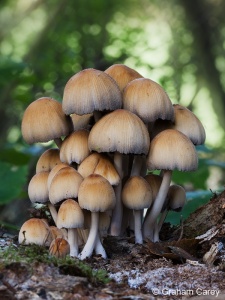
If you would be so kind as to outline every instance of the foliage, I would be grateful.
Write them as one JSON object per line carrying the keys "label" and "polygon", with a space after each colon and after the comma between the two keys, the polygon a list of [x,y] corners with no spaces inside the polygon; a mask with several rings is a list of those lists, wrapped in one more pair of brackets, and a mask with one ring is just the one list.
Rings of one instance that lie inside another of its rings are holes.
{"label": "foliage", "polygon": [[94,270],[86,263],[74,258],[68,256],[64,258],[57,258],[50,255],[45,247],[36,245],[35,244],[29,245],[19,245],[11,244],[7,249],[3,250],[0,249],[0,270],[3,265],[10,264],[14,262],[29,264],[31,268],[34,263],[44,263],[48,265],[53,265],[59,268],[62,273],[75,276],[87,277],[90,282],[95,283],[108,283],[110,280],[105,270],[98,269],[100,270]]}

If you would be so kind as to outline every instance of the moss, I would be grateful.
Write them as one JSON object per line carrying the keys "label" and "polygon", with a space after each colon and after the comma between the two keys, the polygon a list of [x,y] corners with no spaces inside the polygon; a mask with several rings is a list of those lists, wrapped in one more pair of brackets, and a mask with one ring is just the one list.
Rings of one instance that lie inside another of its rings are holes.
{"label": "moss", "polygon": [[107,284],[110,280],[105,270],[94,270],[86,263],[81,261],[76,258],[71,258],[69,255],[64,258],[57,258],[50,255],[46,247],[33,244],[31,245],[17,245],[12,244],[3,250],[0,249],[0,270],[9,264],[17,262],[27,264],[30,266],[36,263],[43,263],[52,266],[58,267],[60,272],[66,275],[85,277],[92,283],[100,283]]}

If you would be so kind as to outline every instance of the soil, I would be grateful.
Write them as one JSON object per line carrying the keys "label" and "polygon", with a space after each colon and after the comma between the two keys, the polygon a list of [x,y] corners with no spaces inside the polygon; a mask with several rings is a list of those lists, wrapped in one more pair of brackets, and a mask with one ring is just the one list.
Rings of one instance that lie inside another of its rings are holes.
{"label": "soil", "polygon": [[[161,236],[162,242],[154,243],[147,241],[142,245],[135,245],[133,237],[115,237],[109,236],[104,239],[104,246],[108,256],[107,260],[98,255],[84,261],[95,270],[101,269],[106,271],[110,279],[108,284],[82,276],[73,266],[67,267],[57,267],[53,265],[34,261],[30,264],[17,261],[4,263],[0,258],[0,300],[48,299],[68,300],[83,299],[133,299],[137,300],[146,299],[215,299],[225,299],[225,229],[224,214],[220,211],[225,209],[225,191],[219,195],[215,195],[209,203],[194,213],[194,219],[199,228],[190,229],[190,220],[193,219],[193,214],[180,228],[172,228],[168,223],[164,225]],[[16,237],[12,237],[5,233],[0,238],[0,248],[2,252],[12,243],[17,247]],[[208,210],[215,206],[219,207],[220,216],[208,218]],[[211,220],[210,224],[206,222],[207,218]],[[197,223],[200,217],[201,224]]]}

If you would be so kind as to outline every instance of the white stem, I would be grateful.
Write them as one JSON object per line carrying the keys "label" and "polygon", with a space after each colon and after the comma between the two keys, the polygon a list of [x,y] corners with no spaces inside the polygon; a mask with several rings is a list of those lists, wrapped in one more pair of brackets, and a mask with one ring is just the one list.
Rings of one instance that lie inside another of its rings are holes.
{"label": "white stem", "polygon": [[164,170],[162,182],[159,190],[155,200],[151,209],[149,213],[146,217],[143,224],[143,234],[144,238],[146,238],[150,239],[154,242],[154,233],[153,235],[155,225],[158,217],[162,209],[165,200],[167,195],[171,180],[172,172],[171,170]]}
{"label": "white stem", "polygon": [[70,246],[70,256],[73,257],[77,257],[78,255],[79,250],[78,249],[78,238],[77,229],[75,228],[69,228],[68,231],[68,242]]}
{"label": "white stem", "polygon": [[50,202],[47,203],[49,204],[47,204],[51,215],[56,226],[57,222],[57,218],[58,216],[57,211],[54,205]]}
{"label": "white stem", "polygon": [[98,234],[99,215],[99,212],[91,212],[91,227],[90,229],[88,238],[86,243],[82,251],[79,256],[80,259],[82,260],[86,258],[91,256],[95,247],[96,241]]}
{"label": "white stem", "polygon": [[110,228],[110,234],[114,236],[119,236],[121,232],[122,221],[123,211],[123,207],[121,199],[122,183],[123,176],[122,163],[122,154],[118,153],[120,152],[115,152],[114,157],[114,164],[117,171],[120,177],[120,183],[114,188],[116,199],[116,204],[113,210],[112,215],[111,223]]}
{"label": "white stem", "polygon": [[107,255],[105,250],[102,244],[99,234],[98,233],[96,240],[95,249],[95,253],[98,254],[100,254],[105,260],[107,257]]}
{"label": "white stem", "polygon": [[156,242],[160,241],[159,240],[159,233],[166,217],[168,212],[168,211],[166,208],[161,214],[159,219],[158,222],[155,223],[153,239]]}
{"label": "white stem", "polygon": [[135,226],[134,231],[135,229],[135,243],[138,244],[143,244],[142,230],[142,226],[141,219],[142,221],[141,213],[142,215],[142,210],[133,210],[134,218],[134,222]]}

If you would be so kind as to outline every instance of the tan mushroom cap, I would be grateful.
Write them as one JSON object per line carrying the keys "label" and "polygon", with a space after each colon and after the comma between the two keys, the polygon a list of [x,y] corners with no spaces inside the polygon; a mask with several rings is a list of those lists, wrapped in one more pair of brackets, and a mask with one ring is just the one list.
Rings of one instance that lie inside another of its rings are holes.
{"label": "tan mushroom cap", "polygon": [[72,164],[74,162],[78,164],[80,164],[90,153],[90,151],[88,145],[88,141],[89,131],[85,130],[86,129],[82,129],[74,132],[67,136],[64,140],[61,146],[60,151],[60,160],[64,163]]}
{"label": "tan mushroom cap", "polygon": [[81,208],[89,210],[92,212],[101,212],[113,209],[115,205],[116,199],[114,191],[108,180],[101,176],[101,175],[96,174],[92,174],[90,175],[84,179],[80,186],[78,194],[78,201]]}
{"label": "tan mushroom cap", "polygon": [[131,81],[138,78],[142,78],[143,76],[133,69],[125,65],[121,64],[114,64],[105,70],[105,72],[113,78],[117,83],[121,91],[122,92],[126,85]]}
{"label": "tan mushroom cap", "polygon": [[75,200],[71,199],[67,199],[61,204],[58,212],[57,225],[58,228],[82,228],[84,223],[84,216],[82,210],[79,205]]}
{"label": "tan mushroom cap", "polygon": [[47,183],[49,172],[45,171],[44,172],[40,172],[34,175],[31,179],[28,186],[28,194],[30,199],[32,203],[38,202],[41,203],[45,203],[49,201],[48,190]]}
{"label": "tan mushroom cap", "polygon": [[139,210],[150,207],[150,206],[152,202],[152,193],[150,185],[148,183],[143,177],[139,176],[131,176],[126,182],[122,190],[122,201],[125,206],[131,209],[138,210]]}
{"label": "tan mushroom cap", "polygon": [[198,158],[197,153],[195,147],[189,138],[181,132],[174,129],[167,129],[158,134],[151,142],[150,149],[147,158],[147,166],[149,170],[154,170],[158,169],[171,170],[177,169],[181,171],[193,171],[197,169],[198,165]]}
{"label": "tan mushroom cap", "polygon": [[173,108],[172,103],[168,96],[161,86],[157,83],[149,79],[145,78],[140,78],[134,80],[129,83],[124,90],[123,97],[123,108],[128,110],[132,112],[138,116],[146,123],[153,122],[159,118],[169,120],[174,120],[174,112]]}
{"label": "tan mushroom cap", "polygon": [[65,113],[67,115],[75,113],[79,115],[88,114],[95,112],[93,111],[114,110],[120,108],[122,105],[122,96],[118,86],[116,82],[107,74],[105,72],[90,68],[89,69],[85,69],[72,76],[65,86],[63,98],[63,110]]}
{"label": "tan mushroom cap", "polygon": [[47,185],[49,191],[50,187],[50,186],[53,178],[59,170],[60,170],[65,167],[69,167],[69,165],[65,163],[62,163],[58,164],[54,167],[53,168],[49,173],[48,179],[47,181]]}
{"label": "tan mushroom cap", "polygon": [[60,163],[61,163],[59,153],[60,155],[59,149],[57,148],[55,149],[49,149],[44,152],[39,158],[36,165],[36,173],[38,173],[44,171],[51,171],[54,166]]}
{"label": "tan mushroom cap", "polygon": [[167,205],[169,210],[180,211],[181,211],[184,206],[186,202],[186,194],[185,190],[182,186],[178,185],[171,185],[169,188],[167,195],[167,201],[166,199]]}
{"label": "tan mushroom cap", "polygon": [[58,258],[62,258],[66,257],[66,255],[70,253],[70,246],[67,240],[61,237],[53,239],[50,245],[49,250],[49,254],[54,256]]}
{"label": "tan mushroom cap", "polygon": [[63,200],[70,198],[77,198],[80,185],[83,180],[83,178],[76,170],[71,167],[66,167],[61,169],[56,173],[51,182],[49,190],[49,199],[52,204],[55,204]]}
{"label": "tan mushroom cap", "polygon": [[62,110],[62,104],[52,98],[44,97],[36,100],[31,103],[26,109],[23,116],[21,129],[24,140],[29,144],[40,142],[47,142],[51,140],[65,136],[69,134],[71,127],[71,119],[64,114]]}
{"label": "tan mushroom cap", "polygon": [[144,177],[144,178],[148,183],[150,185],[152,192],[152,197],[153,201],[154,201],[157,195],[161,185],[162,181],[162,177],[159,175],[153,174],[149,174]]}
{"label": "tan mushroom cap", "polygon": [[145,125],[140,118],[131,112],[124,109],[118,109],[106,115],[99,120],[93,127],[90,132],[88,144],[90,149],[97,152],[113,152],[117,151],[121,153],[128,154],[130,153],[135,154],[146,154],[148,153],[150,141],[148,131]]}
{"label": "tan mushroom cap", "polygon": [[110,183],[112,185],[118,185],[120,181],[120,177],[118,173],[110,159],[105,154],[99,153],[93,153],[83,160],[83,161],[78,168],[78,172],[85,178],[90,175],[93,174],[98,174],[102,176],[107,179]]}
{"label": "tan mushroom cap", "polygon": [[18,240],[21,245],[22,243],[26,245],[30,244],[45,245],[49,245],[51,241],[51,234],[49,228],[49,227],[45,222],[40,219],[36,218],[32,218],[28,220],[21,226],[19,233]]}
{"label": "tan mushroom cap", "polygon": [[177,104],[175,106],[174,104],[175,119],[174,124],[170,127],[173,129],[179,130],[180,131],[186,135],[195,145],[199,145],[204,144],[206,136],[205,130],[202,124],[195,114],[192,112],[187,108],[181,105]]}

